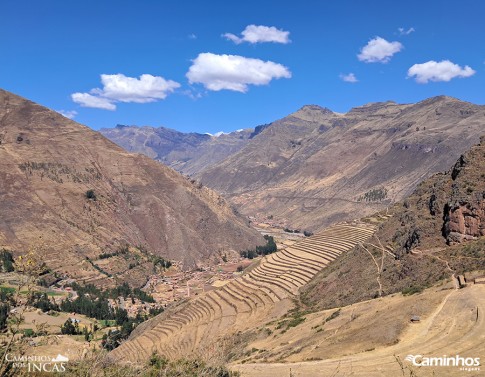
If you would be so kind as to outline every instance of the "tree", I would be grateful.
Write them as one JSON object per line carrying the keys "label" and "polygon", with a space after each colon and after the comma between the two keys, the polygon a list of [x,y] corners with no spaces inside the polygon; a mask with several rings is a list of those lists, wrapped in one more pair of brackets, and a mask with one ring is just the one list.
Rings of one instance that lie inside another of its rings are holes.
{"label": "tree", "polygon": [[8,250],[4,249],[0,250],[0,272],[10,272],[14,271],[14,267],[13,265],[14,261],[12,255]]}
{"label": "tree", "polygon": [[71,335],[75,335],[77,334],[76,329],[71,320],[72,319],[68,319],[61,327],[61,332],[62,334]]}
{"label": "tree", "polygon": [[21,354],[25,352],[24,347],[26,347],[26,340],[22,337],[16,336],[23,331],[20,327],[25,319],[24,314],[28,307],[28,300],[20,300],[20,296],[26,294],[28,299],[32,295],[36,282],[41,274],[45,273],[46,269],[45,260],[45,245],[41,244],[35,244],[30,247],[28,252],[16,258],[13,264],[16,271],[24,277],[15,289],[15,293],[12,299],[16,304],[16,311],[6,311],[6,307],[2,309],[2,313],[6,314],[7,318],[5,320],[7,325],[8,331],[6,338],[6,346],[2,347],[2,351],[0,354],[0,375],[3,376],[12,368],[12,364],[5,359],[6,354],[14,352]]}
{"label": "tree", "polygon": [[0,332],[3,332],[7,327],[7,323],[8,315],[10,311],[10,305],[7,303],[2,303],[4,302],[0,303]]}

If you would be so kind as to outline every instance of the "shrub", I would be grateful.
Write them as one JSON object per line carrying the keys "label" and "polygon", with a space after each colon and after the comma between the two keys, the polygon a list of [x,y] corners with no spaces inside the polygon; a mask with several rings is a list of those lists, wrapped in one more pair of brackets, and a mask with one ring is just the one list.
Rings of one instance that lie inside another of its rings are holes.
{"label": "shrub", "polygon": [[412,285],[412,286],[404,288],[401,293],[405,296],[411,295],[422,292],[425,289],[423,288],[425,287],[421,286]]}
{"label": "shrub", "polygon": [[95,193],[94,190],[90,189],[91,190],[87,190],[85,194],[86,198],[92,200],[96,200],[97,198]]}
{"label": "shrub", "polygon": [[340,315],[340,311],[341,311],[339,308],[338,310],[334,312],[327,318],[326,318],[325,322],[328,322],[336,318]]}

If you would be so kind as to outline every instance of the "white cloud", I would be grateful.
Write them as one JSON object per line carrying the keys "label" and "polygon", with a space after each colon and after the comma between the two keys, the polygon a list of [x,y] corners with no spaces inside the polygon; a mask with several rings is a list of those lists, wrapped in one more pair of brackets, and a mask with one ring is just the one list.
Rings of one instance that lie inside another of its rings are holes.
{"label": "white cloud", "polygon": [[113,75],[101,74],[101,81],[103,85],[102,89],[97,88],[93,89],[88,93],[75,93],[71,95],[73,101],[80,104],[81,106],[112,110],[116,109],[115,102],[126,102],[145,103],[158,101],[166,98],[169,93],[173,92],[177,88],[181,85],[174,81],[165,79],[159,76],[153,76],[149,74],[143,74],[138,78],[128,77],[122,74],[115,74]]}
{"label": "white cloud", "polygon": [[355,73],[350,73],[348,74],[341,74],[339,77],[345,82],[354,83],[358,82],[358,80],[354,74]]}
{"label": "white cloud", "polygon": [[188,39],[194,40],[197,39],[197,35],[193,33],[192,33],[188,35]]}
{"label": "white cloud", "polygon": [[420,64],[414,64],[408,71],[408,77],[415,77],[415,81],[419,83],[427,83],[430,81],[438,82],[443,81],[447,82],[454,78],[464,78],[469,77],[475,74],[475,72],[470,66],[461,67],[457,64],[455,64],[448,60],[444,60],[440,62],[430,61]]}
{"label": "white cloud", "polygon": [[234,43],[239,44],[243,42],[256,43],[270,42],[286,44],[290,42],[289,37],[290,32],[279,29],[275,27],[271,27],[259,25],[248,25],[241,33],[242,37],[239,37],[231,33],[227,33],[223,34],[223,37],[234,42]]}
{"label": "white cloud", "polygon": [[112,101],[106,98],[101,97],[92,95],[88,93],[74,93],[71,95],[72,101],[79,104],[83,107],[96,108],[108,110],[115,110],[116,106],[112,102]]}
{"label": "white cloud", "polygon": [[370,40],[367,45],[362,48],[360,54],[357,55],[359,60],[369,63],[374,62],[387,63],[394,54],[402,50],[403,46],[400,42],[394,41],[395,42],[390,42],[380,37],[376,37]]}
{"label": "white cloud", "polygon": [[77,111],[72,110],[68,111],[64,110],[57,110],[58,113],[69,119],[73,119],[78,114]]}
{"label": "white cloud", "polygon": [[201,53],[193,62],[186,75],[190,83],[202,83],[207,90],[217,91],[225,89],[242,92],[247,92],[249,85],[267,85],[272,79],[287,78],[291,78],[291,73],[287,67],[277,63],[234,55],[218,55],[210,53]]}
{"label": "white cloud", "polygon": [[398,30],[400,35],[408,35],[412,33],[413,32],[415,32],[415,29],[412,27],[411,27],[408,29],[407,30],[401,27],[399,27]]}
{"label": "white cloud", "polygon": [[169,93],[181,85],[173,80],[165,80],[163,77],[146,74],[141,75],[139,79],[125,76],[122,74],[111,75],[101,74],[101,80],[104,86],[102,90],[96,90],[95,94],[100,94],[101,96],[121,102],[132,102],[141,103],[154,102],[161,99],[165,99]]}

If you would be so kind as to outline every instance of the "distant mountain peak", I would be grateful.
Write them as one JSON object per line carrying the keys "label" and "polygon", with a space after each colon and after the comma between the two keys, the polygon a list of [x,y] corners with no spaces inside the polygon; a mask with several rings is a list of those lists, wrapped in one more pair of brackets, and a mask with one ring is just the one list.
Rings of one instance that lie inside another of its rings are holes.
{"label": "distant mountain peak", "polygon": [[444,95],[440,95],[438,96],[432,97],[424,100],[417,103],[417,105],[429,105],[434,103],[445,102],[464,102],[454,97]]}
{"label": "distant mountain peak", "polygon": [[349,110],[347,114],[349,115],[356,114],[371,113],[376,112],[380,110],[397,106],[402,106],[394,101],[392,101],[388,100],[390,101],[378,102],[372,102],[365,104],[361,106],[354,107]]}
{"label": "distant mountain peak", "polygon": [[319,111],[328,114],[333,114],[333,111],[328,108],[313,104],[309,104],[311,105],[305,105],[300,108],[297,112],[304,111],[309,111],[307,110],[314,111]]}

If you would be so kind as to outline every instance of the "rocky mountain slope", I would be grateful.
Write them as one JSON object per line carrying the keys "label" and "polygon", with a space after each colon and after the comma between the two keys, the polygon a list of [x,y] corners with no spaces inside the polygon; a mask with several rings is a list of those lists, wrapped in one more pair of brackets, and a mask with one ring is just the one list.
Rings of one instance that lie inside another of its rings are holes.
{"label": "rocky mountain slope", "polygon": [[[401,291],[409,293],[418,292],[440,280],[452,278],[462,274],[471,278],[470,272],[477,271],[485,272],[485,136],[480,143],[458,158],[455,164],[445,173],[439,173],[422,182],[411,195],[402,202],[395,204],[387,213],[387,217],[377,216],[382,222],[373,238],[367,244],[357,248],[336,260],[334,264],[318,275],[302,292],[305,303],[321,308],[325,308],[345,305],[379,296],[379,289],[383,295]],[[377,265],[381,266],[379,272]]]}
{"label": "rocky mountain slope", "polygon": [[[147,276],[154,267],[152,263],[154,256],[162,256],[179,262],[186,267],[193,266],[201,260],[207,261],[218,252],[243,249],[264,243],[262,237],[231,209],[219,195],[197,183],[189,180],[171,169],[145,156],[126,152],[97,132],[68,119],[53,111],[5,91],[0,90],[0,225],[0,248],[8,248],[17,253],[23,252],[33,246],[42,249],[48,266],[53,270],[85,281],[101,283],[119,279],[129,281],[135,285],[143,284]],[[109,254],[110,258],[100,258],[100,254]]]}
{"label": "rocky mountain slope", "polygon": [[[113,130],[104,134],[120,144],[163,160],[173,158],[168,162],[176,169],[189,173],[206,185],[221,193],[239,208],[244,215],[272,216],[276,219],[286,221],[289,227],[318,230],[332,223],[365,216],[385,208],[409,195],[422,180],[437,172],[446,170],[463,153],[478,141],[479,135],[485,133],[485,106],[479,106],[442,95],[414,104],[398,104],[393,102],[373,103],[352,109],[343,115],[315,105],[305,106],[296,112],[271,124],[258,127],[252,134],[243,134],[235,144],[233,134],[227,136],[234,148],[229,150],[220,138],[205,137],[209,141],[192,143],[190,147],[170,147],[163,153],[148,151],[144,147],[159,143],[151,130],[133,128]],[[192,140],[194,136],[185,134],[184,139]],[[175,139],[162,130],[169,140]]]}
{"label": "rocky mountain slope", "polygon": [[222,134],[215,136],[207,134],[191,133],[185,133],[162,127],[145,127],[118,125],[114,128],[107,128],[99,130],[102,134],[128,151],[142,153],[171,167],[184,174],[193,175],[203,170],[208,166],[212,166],[227,157],[239,151],[249,140],[254,134],[254,130],[250,129],[233,132],[229,134]]}
{"label": "rocky mountain slope", "polygon": [[417,184],[434,173],[445,170],[463,153],[478,141],[479,135],[485,132],[485,106],[479,106],[442,96],[429,99],[416,104],[401,105],[393,102],[369,104],[352,110],[345,114],[338,114],[316,106],[306,106],[290,116],[273,123],[254,138],[239,152],[199,174],[201,181],[230,198],[246,214],[265,214],[288,219],[292,227],[318,229],[333,222],[363,217],[402,199],[413,191]]}

